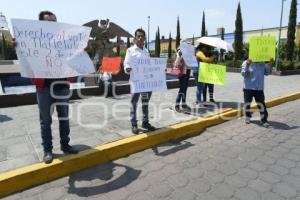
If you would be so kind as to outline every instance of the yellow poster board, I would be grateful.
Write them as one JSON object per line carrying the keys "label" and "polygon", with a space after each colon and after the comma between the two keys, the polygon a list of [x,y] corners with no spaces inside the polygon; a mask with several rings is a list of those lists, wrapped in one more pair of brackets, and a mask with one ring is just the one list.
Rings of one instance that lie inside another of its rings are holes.
{"label": "yellow poster board", "polygon": [[198,82],[211,83],[209,84],[223,85],[225,84],[226,74],[226,66],[214,64],[207,63],[201,62],[200,63],[198,79]]}
{"label": "yellow poster board", "polygon": [[254,36],[250,38],[249,51],[249,59],[250,59],[254,62],[261,62],[268,61],[273,58],[274,59],[275,59],[276,41],[276,40],[275,36]]}

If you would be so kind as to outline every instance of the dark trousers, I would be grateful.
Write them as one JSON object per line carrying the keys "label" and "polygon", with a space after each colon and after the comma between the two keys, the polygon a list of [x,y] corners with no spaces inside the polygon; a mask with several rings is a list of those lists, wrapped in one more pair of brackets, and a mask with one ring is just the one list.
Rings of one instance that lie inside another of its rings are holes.
{"label": "dark trousers", "polygon": [[209,99],[212,100],[213,98],[214,88],[214,84],[205,83],[203,87],[203,101],[206,101],[207,93],[207,89],[208,87],[209,95]]}
{"label": "dark trousers", "polygon": [[186,95],[189,81],[190,75],[190,70],[188,69],[185,75],[184,73],[180,78],[179,76],[179,85],[180,83],[179,89],[176,100],[176,106],[179,106],[181,101],[182,105],[186,104]]}
{"label": "dark trousers", "polygon": [[136,120],[137,112],[137,105],[140,95],[141,95],[142,106],[143,118],[143,123],[148,123],[149,121],[148,112],[149,114],[148,108],[148,104],[152,94],[152,92],[147,92],[143,93],[136,93],[132,94],[131,101],[131,105],[130,114],[131,122],[132,126],[137,126],[137,118]]}
{"label": "dark trousers", "polygon": [[42,91],[37,91],[37,99],[40,117],[40,124],[42,140],[42,144],[44,151],[51,151],[53,147],[52,142],[52,133],[51,129],[52,119],[52,115],[56,106],[56,108],[59,120],[59,124],[60,142],[62,146],[68,145],[70,140],[69,135],[70,131],[69,124],[69,99],[70,91],[68,87],[55,88],[51,91],[49,87],[45,87]]}
{"label": "dark trousers", "polygon": [[245,90],[244,88],[244,99],[245,107],[244,105],[245,113],[245,114],[247,118],[251,118],[252,114],[250,110],[250,105],[252,101],[252,100],[254,96],[255,101],[257,104],[258,108],[260,112],[261,120],[262,122],[266,122],[268,118],[268,114],[265,102],[265,98],[264,93],[263,91],[251,90]]}

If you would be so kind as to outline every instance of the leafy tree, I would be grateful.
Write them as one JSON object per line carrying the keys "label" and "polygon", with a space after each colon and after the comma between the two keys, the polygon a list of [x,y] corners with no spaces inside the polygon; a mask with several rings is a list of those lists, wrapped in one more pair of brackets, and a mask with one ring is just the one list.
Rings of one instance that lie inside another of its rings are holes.
{"label": "leafy tree", "polygon": [[179,16],[177,19],[177,28],[176,43],[176,47],[177,49],[180,44],[180,39],[181,41],[180,34],[180,27]]}
{"label": "leafy tree", "polygon": [[236,16],[235,27],[235,31],[234,35],[235,35],[234,41],[235,55],[235,60],[239,60],[243,59],[243,24],[241,10],[240,3],[239,1]]}
{"label": "leafy tree", "polygon": [[3,59],[6,60],[7,58],[7,43],[4,35],[2,32],[2,48],[1,46],[3,54]]}
{"label": "leafy tree", "polygon": [[6,40],[0,40],[0,59],[9,60],[16,60],[17,58],[16,52],[14,47],[13,46],[12,41]]}
{"label": "leafy tree", "polygon": [[286,50],[287,48],[286,55],[287,60],[292,61],[294,56],[295,42],[295,31],[297,16],[297,0],[292,0],[290,10],[289,21],[288,26],[287,39]]}

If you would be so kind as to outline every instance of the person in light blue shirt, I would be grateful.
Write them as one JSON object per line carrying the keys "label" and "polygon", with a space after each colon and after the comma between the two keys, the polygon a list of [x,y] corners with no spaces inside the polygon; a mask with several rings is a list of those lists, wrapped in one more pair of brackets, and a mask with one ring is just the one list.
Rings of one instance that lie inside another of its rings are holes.
{"label": "person in light blue shirt", "polygon": [[245,122],[247,124],[251,123],[251,116],[252,114],[250,110],[250,105],[251,103],[253,98],[254,98],[258,106],[260,112],[261,118],[261,122],[264,127],[268,127],[269,126],[268,119],[268,114],[265,102],[264,89],[264,76],[267,75],[271,74],[273,65],[273,59],[271,59],[269,63],[265,64],[264,62],[252,62],[252,61],[248,59],[248,60],[244,61],[241,67],[241,73],[244,78],[244,84],[243,88],[244,94],[244,109],[246,117]]}

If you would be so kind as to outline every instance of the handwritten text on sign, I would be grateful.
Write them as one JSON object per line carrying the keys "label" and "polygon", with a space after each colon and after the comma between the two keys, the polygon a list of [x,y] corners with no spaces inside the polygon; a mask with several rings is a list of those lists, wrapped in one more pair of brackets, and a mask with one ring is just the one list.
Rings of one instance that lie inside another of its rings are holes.
{"label": "handwritten text on sign", "polygon": [[179,47],[182,53],[182,55],[186,65],[190,68],[193,68],[198,66],[198,64],[197,60],[195,56],[195,50],[193,46],[189,44],[185,43],[181,43]]}
{"label": "handwritten text on sign", "polygon": [[84,50],[87,45],[91,28],[86,27],[54,22],[18,19],[12,19],[13,32],[17,43],[16,51],[20,62],[21,70],[21,74],[23,77],[38,78],[61,78],[77,76],[95,72],[93,64],[88,55]]}
{"label": "handwritten text on sign", "polygon": [[166,81],[166,74],[165,72],[167,60],[166,58],[143,58],[135,59],[137,58],[130,60],[130,65],[132,68],[130,75],[131,94],[132,93],[136,93],[154,91],[162,91],[167,90]]}
{"label": "handwritten text on sign", "polygon": [[225,84],[226,74],[226,66],[220,65],[212,64],[201,62],[200,63],[200,67],[198,79],[198,82],[210,83],[211,84],[223,85]]}
{"label": "handwritten text on sign", "polygon": [[274,36],[254,36],[250,38],[249,51],[249,59],[250,59],[254,62],[259,62],[268,61],[272,58],[275,59],[276,39]]}

